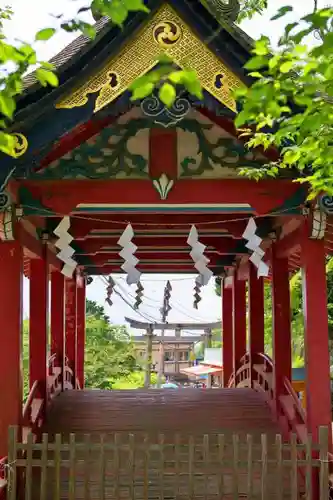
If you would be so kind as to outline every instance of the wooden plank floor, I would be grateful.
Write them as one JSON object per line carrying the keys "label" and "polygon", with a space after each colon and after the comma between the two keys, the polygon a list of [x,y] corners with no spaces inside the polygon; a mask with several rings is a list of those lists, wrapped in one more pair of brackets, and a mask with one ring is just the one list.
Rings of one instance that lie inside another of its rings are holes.
{"label": "wooden plank floor", "polygon": [[[69,450],[62,455],[65,465],[61,472],[61,493],[59,500],[69,499],[159,500],[221,500],[221,483],[223,483],[223,498],[239,498],[248,496],[250,485],[252,490],[252,498],[262,498],[262,486],[267,489],[267,498],[290,498],[290,471],[284,471],[280,477],[276,474],[275,452],[272,445],[279,430],[266,403],[260,394],[250,389],[214,389],[152,390],[100,391],[95,390],[69,391],[54,399],[50,408],[44,430],[52,441],[56,433],[61,433],[63,442],[69,442],[71,432],[75,434],[75,442],[89,443],[91,447],[76,452],[75,481],[69,474]],[[267,434],[268,442],[267,458],[268,462],[264,482],[262,476],[262,451],[260,445],[262,433]],[[106,464],[101,471],[100,450],[95,447],[100,441],[101,435],[105,435],[104,442],[113,445],[105,452]],[[54,471],[50,468],[48,476],[48,491],[45,500],[54,499]],[[248,467],[247,433],[253,435],[252,469]],[[226,442],[222,457],[218,445],[219,439],[218,434],[225,434]],[[240,444],[235,455],[233,433],[240,434]],[[36,499],[40,498],[37,483],[35,484]],[[163,434],[163,451],[161,451],[161,434]],[[76,491],[73,497],[73,483]]]}

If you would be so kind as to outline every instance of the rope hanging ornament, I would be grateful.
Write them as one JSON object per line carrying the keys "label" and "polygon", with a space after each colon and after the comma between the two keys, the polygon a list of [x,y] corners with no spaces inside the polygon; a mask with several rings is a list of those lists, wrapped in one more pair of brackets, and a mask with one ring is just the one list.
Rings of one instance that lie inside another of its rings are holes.
{"label": "rope hanging ornament", "polygon": [[198,310],[198,306],[202,299],[201,295],[201,291],[202,285],[196,279],[194,289],[194,297],[193,308],[197,310]]}
{"label": "rope hanging ornament", "polygon": [[170,302],[172,287],[170,281],[167,281],[166,285],[164,289],[163,305],[161,309],[160,308],[162,322],[165,323],[167,319],[167,317],[171,309]]}
{"label": "rope hanging ornament", "polygon": [[139,281],[137,285],[135,300],[134,307],[135,310],[139,309],[139,308],[143,301],[142,297],[143,297],[144,292],[144,288],[140,281]]}
{"label": "rope hanging ornament", "polygon": [[74,238],[73,238],[69,232],[70,226],[70,217],[65,215],[54,231],[54,233],[58,238],[55,244],[56,248],[60,251],[57,254],[57,258],[64,263],[61,273],[68,278],[72,278],[75,270],[77,266],[77,262],[73,258],[75,251],[70,245]]}
{"label": "rope hanging ornament", "polygon": [[111,307],[113,304],[111,297],[113,293],[115,285],[115,283],[112,277],[110,275],[108,279],[108,284],[106,288],[107,295],[105,300],[107,304]]}
{"label": "rope hanging ornament", "polygon": [[132,241],[134,237],[134,232],[132,227],[130,223],[129,223],[119,239],[117,243],[122,249],[119,253],[120,257],[125,261],[120,268],[128,274],[126,280],[128,285],[138,284],[140,280],[141,274],[136,268],[137,264],[139,263],[139,259],[134,255],[138,248]]}
{"label": "rope hanging ornament", "polygon": [[265,252],[260,246],[263,240],[256,234],[257,230],[257,226],[254,218],[250,218],[246,228],[242,236],[247,242],[245,246],[253,252],[249,259],[257,269],[257,274],[258,278],[263,277],[267,277],[269,274],[269,267],[264,261]]}
{"label": "rope hanging ornament", "polygon": [[206,286],[209,282],[212,276],[213,276],[213,272],[207,267],[210,261],[204,254],[206,246],[200,242],[197,229],[195,225],[192,225],[187,241],[188,245],[192,248],[191,249],[190,255],[194,263],[194,268],[200,273],[196,280],[202,286]]}

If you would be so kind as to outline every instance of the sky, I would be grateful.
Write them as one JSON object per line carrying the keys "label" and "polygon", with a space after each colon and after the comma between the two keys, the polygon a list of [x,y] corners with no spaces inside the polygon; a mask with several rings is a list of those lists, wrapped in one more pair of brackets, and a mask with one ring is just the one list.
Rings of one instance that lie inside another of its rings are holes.
{"label": "sky", "polygon": [[[171,301],[172,309],[168,318],[168,322],[186,322],[215,321],[221,319],[221,299],[214,293],[214,279],[203,289],[201,302],[198,310],[193,309],[193,290],[195,275],[143,275],[142,280],[144,287],[144,300],[140,309],[142,316],[134,311],[118,296],[114,296],[114,302],[111,308],[105,304],[106,288],[105,278],[95,277],[93,283],[87,287],[87,297],[105,306],[106,312],[114,324],[125,324],[125,317],[129,317],[144,321],[159,320],[159,310],[162,304],[164,288],[168,278],[172,284]],[[17,39],[32,43],[36,32],[45,27],[59,27],[60,20],[55,17],[61,14],[69,20],[82,7],[88,4],[83,0],[6,0],[0,0],[0,7],[10,4],[14,12],[14,17],[5,27],[5,32],[9,39],[13,41]],[[285,25],[298,19],[313,10],[314,0],[268,0],[269,7],[263,16],[256,16],[251,20],[244,21],[241,26],[252,38],[258,38],[262,35],[268,35],[275,46]],[[48,60],[67,45],[76,36],[61,31],[47,42],[37,42],[35,46],[39,60]],[[132,303],[135,292],[135,286],[127,287],[123,276],[117,276],[116,280],[122,289],[121,294]],[[293,12],[281,19],[273,22],[269,20],[278,9],[286,4],[293,6]],[[28,317],[29,305],[29,281],[24,280],[24,315]],[[318,7],[332,6],[332,2],[319,0]]]}

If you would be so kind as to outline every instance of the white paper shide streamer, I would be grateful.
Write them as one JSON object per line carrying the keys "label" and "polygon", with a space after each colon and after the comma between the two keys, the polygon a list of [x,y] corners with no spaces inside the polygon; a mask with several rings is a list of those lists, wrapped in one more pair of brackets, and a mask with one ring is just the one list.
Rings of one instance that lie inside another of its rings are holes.
{"label": "white paper shide streamer", "polygon": [[212,276],[213,276],[213,272],[207,267],[210,261],[204,254],[206,246],[200,242],[197,229],[194,225],[192,225],[187,241],[188,245],[192,248],[191,249],[190,255],[194,263],[194,268],[198,271],[199,275],[196,279],[197,283],[202,286],[206,286],[209,282]]}
{"label": "white paper shide streamer", "polygon": [[122,235],[119,239],[117,243],[122,249],[119,253],[124,262],[120,268],[128,274],[126,280],[128,285],[137,284],[139,283],[141,275],[140,271],[137,270],[136,267],[140,260],[133,254],[137,251],[137,247],[132,241],[134,236],[134,232],[131,224],[128,224]]}
{"label": "white paper shide streamer", "polygon": [[257,228],[255,221],[252,217],[248,223],[246,228],[242,236],[247,242],[245,246],[253,252],[249,259],[258,270],[257,274],[258,278],[263,277],[267,277],[269,274],[269,267],[263,260],[265,253],[263,249],[260,246],[263,240],[256,234]]}
{"label": "white paper shide streamer", "polygon": [[57,256],[64,264],[61,273],[68,278],[72,277],[77,265],[77,263],[73,258],[75,251],[70,245],[74,238],[70,235],[69,231],[70,227],[70,217],[65,215],[54,231],[54,233],[59,239],[55,242],[55,246],[59,249]]}

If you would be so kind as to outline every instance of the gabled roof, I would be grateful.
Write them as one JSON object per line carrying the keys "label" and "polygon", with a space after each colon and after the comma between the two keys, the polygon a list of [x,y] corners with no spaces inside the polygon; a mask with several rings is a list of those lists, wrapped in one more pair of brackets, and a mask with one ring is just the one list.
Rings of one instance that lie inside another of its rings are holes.
{"label": "gabled roof", "polygon": [[150,15],[140,12],[132,13],[128,18],[123,30],[111,24],[107,18],[103,18],[95,24],[96,34],[94,41],[82,34],[50,60],[57,70],[60,85],[56,89],[42,87],[37,81],[34,73],[28,74],[24,80],[25,90],[18,103],[18,110],[35,103],[45,96],[52,94],[57,98],[61,90],[66,90],[93,70],[101,66],[106,59],[115,54],[126,41],[129,36],[133,36],[138,29],[151,18],[163,3],[169,3],[179,14],[182,19],[194,29],[203,41],[209,41],[208,45],[218,56],[222,56],[225,61],[236,72],[240,71],[244,75],[242,67],[248,58],[254,41],[232,21],[219,19],[219,23],[202,3],[198,0],[147,0],[146,4],[150,9]]}

